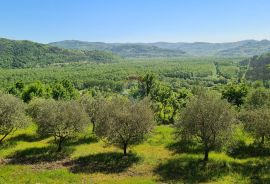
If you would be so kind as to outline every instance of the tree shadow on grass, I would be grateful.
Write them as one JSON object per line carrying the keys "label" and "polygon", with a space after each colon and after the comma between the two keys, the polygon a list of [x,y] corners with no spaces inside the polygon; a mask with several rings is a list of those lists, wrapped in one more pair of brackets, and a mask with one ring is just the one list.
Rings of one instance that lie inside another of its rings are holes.
{"label": "tree shadow on grass", "polygon": [[251,183],[255,184],[259,184],[270,183],[270,159],[253,160],[246,162],[242,162],[230,161],[232,162],[209,160],[207,163],[201,160],[193,158],[187,157],[182,158],[177,158],[171,159],[159,165],[154,171],[158,176],[159,174],[161,182],[170,183],[180,182],[187,183],[194,183],[209,182],[231,173],[236,173],[240,175],[244,178],[249,179]]}
{"label": "tree shadow on grass", "polygon": [[183,140],[178,141],[180,142],[175,142],[167,146],[168,149],[176,153],[203,153],[203,147],[199,144],[193,141]]}
{"label": "tree shadow on grass", "polygon": [[270,156],[270,148],[265,146],[263,146],[259,144],[254,144],[246,145],[245,142],[239,142],[234,146],[232,147],[227,151],[228,155],[234,158],[241,158],[239,159],[254,157],[266,157]]}
{"label": "tree shadow on grass", "polygon": [[108,152],[110,153],[100,153],[98,154],[81,157],[71,163],[68,163],[71,165],[70,170],[71,172],[76,173],[94,173],[99,172],[107,174],[112,173],[119,173],[124,171],[130,167],[134,164],[139,162],[140,158],[137,155],[133,154],[129,154],[128,156],[124,156],[122,155],[124,154],[120,153]]}
{"label": "tree shadow on grass", "polygon": [[191,183],[206,182],[214,178],[220,177],[221,176],[229,172],[229,168],[226,165],[226,163],[220,162],[216,162],[210,161],[207,163],[201,160],[192,158],[174,158],[176,159],[171,159],[166,162],[159,165],[154,171],[157,174],[161,177],[161,181],[167,183],[176,182],[180,181],[186,183]]}
{"label": "tree shadow on grass", "polygon": [[45,162],[50,163],[48,162],[53,162],[63,160],[67,158],[71,154],[73,150],[65,148],[62,152],[56,152],[55,149],[56,151],[55,147],[49,146],[50,147],[33,148],[29,148],[15,152],[15,153],[9,156],[8,155],[9,162],[7,163],[12,164],[23,164],[28,165],[37,164]]}
{"label": "tree shadow on grass", "polygon": [[232,163],[231,165],[231,169],[235,172],[241,174],[242,176],[250,179],[251,183],[256,184],[269,184],[270,182],[270,167],[269,169],[270,164],[270,160],[264,159],[260,159],[262,160],[250,161],[242,163]]}
{"label": "tree shadow on grass", "polygon": [[86,137],[82,137],[74,140],[68,140],[65,144],[65,145],[70,146],[74,146],[83,144],[87,144],[94,143],[98,142],[98,138],[94,136],[90,136]]}
{"label": "tree shadow on grass", "polygon": [[34,142],[39,141],[43,139],[43,137],[39,137],[38,135],[28,134],[20,134],[18,135],[10,138],[6,141],[13,142],[23,141],[26,142]]}
{"label": "tree shadow on grass", "polygon": [[4,142],[0,143],[0,148],[1,150],[4,149],[12,148],[16,146],[17,144],[17,142],[13,141],[2,141]]}
{"label": "tree shadow on grass", "polygon": [[36,135],[22,134],[20,134],[6,139],[1,143],[0,144],[0,149],[4,149],[11,148],[15,147],[18,143],[16,143],[20,141],[29,142],[33,142],[38,141],[43,139],[41,138]]}

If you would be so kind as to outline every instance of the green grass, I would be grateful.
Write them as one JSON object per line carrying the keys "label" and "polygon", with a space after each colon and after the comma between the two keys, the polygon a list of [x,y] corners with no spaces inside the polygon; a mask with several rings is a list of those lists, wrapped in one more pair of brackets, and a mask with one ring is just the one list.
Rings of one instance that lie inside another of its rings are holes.
{"label": "green grass", "polygon": [[[135,183],[194,183],[241,183],[245,184],[250,183],[270,183],[270,159],[268,155],[256,156],[246,153],[245,157],[235,157],[219,152],[211,152],[209,156],[211,161],[207,164],[201,161],[203,156],[199,149],[197,143],[189,149],[178,150],[184,146],[177,142],[173,134],[175,129],[171,126],[156,126],[150,137],[142,144],[129,148],[129,157],[122,157],[122,150],[113,146],[109,146],[98,140],[89,133],[89,135],[81,135],[75,140],[66,143],[63,154],[55,154],[56,147],[52,144],[53,138],[39,139],[35,133],[36,128],[33,124],[25,130],[19,130],[7,139],[0,148],[0,183],[6,184],[11,183],[45,183],[116,183],[130,184]],[[242,148],[245,150],[250,151],[248,148]]]}

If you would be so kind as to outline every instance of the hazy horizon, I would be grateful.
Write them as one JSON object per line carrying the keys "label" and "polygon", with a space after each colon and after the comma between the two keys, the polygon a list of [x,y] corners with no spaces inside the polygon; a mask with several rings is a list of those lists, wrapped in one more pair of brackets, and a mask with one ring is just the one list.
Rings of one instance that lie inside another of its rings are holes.
{"label": "hazy horizon", "polygon": [[53,43],[65,41],[76,41],[83,42],[96,43],[100,43],[117,44],[143,44],[160,43],[168,43],[172,44],[183,43],[189,44],[198,43],[202,43],[217,44],[232,43],[246,41],[261,41],[265,40],[270,41],[270,39],[248,39],[232,41],[218,42],[200,41],[189,42],[187,41],[178,41],[174,42],[162,41],[144,42],[143,41],[139,42],[113,42],[95,41],[80,40],[74,39],[58,40],[50,42],[39,42],[34,40],[26,39],[17,39],[6,37],[0,37],[0,38],[13,40],[26,41],[30,41],[44,44],[48,44]]}

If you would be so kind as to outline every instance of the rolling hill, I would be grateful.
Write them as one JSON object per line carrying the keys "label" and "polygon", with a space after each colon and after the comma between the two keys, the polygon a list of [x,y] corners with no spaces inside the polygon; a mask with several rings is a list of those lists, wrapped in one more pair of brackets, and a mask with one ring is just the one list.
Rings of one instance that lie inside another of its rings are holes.
{"label": "rolling hill", "polygon": [[239,46],[231,48],[226,49],[218,52],[217,54],[223,56],[251,56],[259,55],[270,52],[270,41],[267,40],[257,41],[252,40],[250,41],[245,42]]}
{"label": "rolling hill", "polygon": [[58,63],[79,62],[85,61],[94,62],[116,62],[120,60],[120,57],[112,53],[101,51],[84,51],[64,49],[44,44],[37,43],[29,41],[22,41],[12,40],[1,38],[0,41],[0,68],[21,68],[42,66],[52,64]]}

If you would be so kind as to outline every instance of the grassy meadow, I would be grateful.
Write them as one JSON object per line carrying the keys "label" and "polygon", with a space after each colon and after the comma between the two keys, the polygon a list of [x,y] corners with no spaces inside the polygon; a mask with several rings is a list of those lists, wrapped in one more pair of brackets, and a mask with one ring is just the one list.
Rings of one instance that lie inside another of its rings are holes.
{"label": "grassy meadow", "polygon": [[211,152],[209,156],[210,159],[206,166],[202,159],[203,155],[199,144],[190,144],[189,148],[174,138],[174,127],[167,125],[162,125],[156,126],[150,137],[142,144],[129,148],[129,156],[123,158],[122,150],[113,146],[108,145],[104,142],[95,138],[91,133],[82,135],[70,142],[65,143],[64,151],[60,153],[55,152],[56,147],[52,146],[51,142],[54,141],[52,137],[46,138],[37,137],[35,133],[36,128],[34,124],[23,130],[19,130],[11,136],[1,145],[0,156],[0,183],[6,184],[11,183],[60,183],[150,183],[238,183],[270,183],[269,155],[270,148],[261,149],[259,153],[252,152],[252,139],[247,135],[243,135],[239,133],[249,146],[244,147],[234,151],[232,155],[228,155],[224,152]]}

